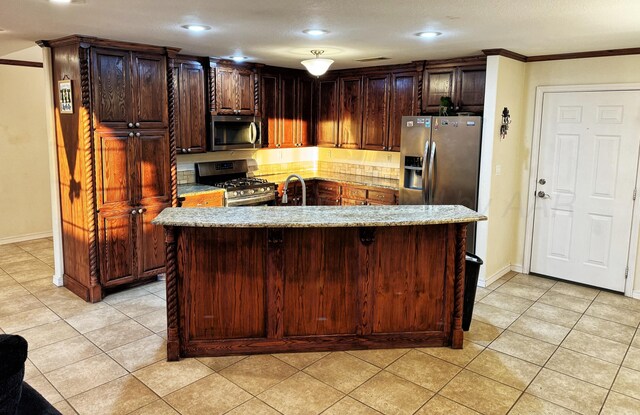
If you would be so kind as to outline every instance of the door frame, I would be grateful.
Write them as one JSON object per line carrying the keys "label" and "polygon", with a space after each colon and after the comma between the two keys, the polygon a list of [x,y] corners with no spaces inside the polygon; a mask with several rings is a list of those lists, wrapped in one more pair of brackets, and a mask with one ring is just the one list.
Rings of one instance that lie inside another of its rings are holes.
{"label": "door frame", "polygon": [[[537,86],[536,90],[531,148],[527,194],[523,264],[523,272],[529,273],[531,269],[531,262],[533,239],[533,229],[536,199],[534,195],[536,187],[536,179],[538,175],[539,159],[542,125],[543,100],[546,93],[577,92],[591,92],[640,91],[640,83],[629,83],[627,84],[605,84],[581,85]],[[640,231],[640,210],[637,201],[633,202],[631,232],[629,244],[629,250],[627,256],[628,276],[626,280],[624,294],[629,297],[633,296],[634,283],[636,278],[636,262],[638,254]],[[640,165],[637,161],[636,168],[636,189],[640,181]]]}

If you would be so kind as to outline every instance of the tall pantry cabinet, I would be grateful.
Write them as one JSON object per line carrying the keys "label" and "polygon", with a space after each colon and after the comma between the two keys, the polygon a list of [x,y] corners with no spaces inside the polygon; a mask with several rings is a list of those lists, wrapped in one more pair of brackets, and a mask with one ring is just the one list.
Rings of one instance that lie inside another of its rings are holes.
{"label": "tall pantry cabinet", "polygon": [[[53,87],[64,262],[64,286],[91,303],[100,301],[106,290],[152,278],[165,271],[165,248],[162,228],[151,224],[151,220],[166,207],[175,206],[177,201],[175,113],[174,60],[177,49],[111,41],[88,37],[72,36],[39,43],[51,48]],[[61,111],[58,95],[59,81],[71,80],[72,90],[72,114]]]}

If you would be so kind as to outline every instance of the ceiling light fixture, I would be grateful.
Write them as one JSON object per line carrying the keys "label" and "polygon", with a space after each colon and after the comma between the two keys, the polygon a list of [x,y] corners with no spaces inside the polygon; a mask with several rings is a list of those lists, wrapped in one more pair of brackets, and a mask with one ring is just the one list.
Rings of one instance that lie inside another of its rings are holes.
{"label": "ceiling light fixture", "polygon": [[302,32],[304,33],[313,36],[321,36],[329,33],[329,31],[322,29],[307,29]]}
{"label": "ceiling light fixture", "polygon": [[441,32],[429,31],[427,32],[419,32],[415,34],[416,36],[424,38],[433,38],[442,35],[442,33]]}
{"label": "ceiling light fixture", "polygon": [[311,53],[315,55],[315,58],[307,60],[301,61],[301,64],[304,65],[309,73],[318,77],[326,72],[330,66],[334,61],[330,59],[319,58],[319,55],[323,54],[325,50],[311,50]]}
{"label": "ceiling light fixture", "polygon": [[195,24],[189,24],[181,26],[183,28],[191,31],[198,32],[210,30],[211,28],[210,26]]}
{"label": "ceiling light fixture", "polygon": [[244,56],[232,56],[229,58],[236,62],[242,62],[248,59],[248,57]]}

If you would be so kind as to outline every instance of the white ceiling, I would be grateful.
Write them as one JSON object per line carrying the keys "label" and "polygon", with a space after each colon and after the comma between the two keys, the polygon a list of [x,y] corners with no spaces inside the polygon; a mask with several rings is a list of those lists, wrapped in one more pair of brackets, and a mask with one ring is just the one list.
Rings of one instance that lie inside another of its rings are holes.
{"label": "white ceiling", "polygon": [[[79,0],[78,4],[56,5],[44,0],[0,0],[0,56],[31,46],[35,40],[56,38],[76,33],[107,38],[182,48],[184,53],[227,57],[233,54],[242,54],[257,62],[303,69],[298,61],[312,57],[308,50],[325,49],[325,56],[336,60],[332,69],[368,66],[354,60],[378,56],[390,57],[385,64],[476,55],[483,49],[505,48],[526,56],[608,49],[640,47],[640,0],[226,0]],[[190,23],[201,23],[213,27],[210,31],[195,34],[179,27]],[[319,39],[303,34],[303,29],[320,28],[330,30],[329,34]],[[415,32],[432,30],[444,33],[435,39],[424,39],[414,36]]]}

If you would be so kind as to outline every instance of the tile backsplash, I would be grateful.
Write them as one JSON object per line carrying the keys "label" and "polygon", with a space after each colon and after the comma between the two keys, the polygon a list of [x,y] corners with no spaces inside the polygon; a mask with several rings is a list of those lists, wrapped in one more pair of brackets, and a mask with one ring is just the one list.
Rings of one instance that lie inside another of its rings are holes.
{"label": "tile backsplash", "polygon": [[399,172],[399,154],[390,152],[310,147],[304,148],[282,149],[266,149],[243,151],[206,153],[197,155],[178,155],[178,184],[195,183],[195,162],[240,159],[247,159],[250,174],[257,176],[315,170],[326,172],[385,178],[397,179]]}

